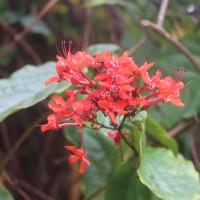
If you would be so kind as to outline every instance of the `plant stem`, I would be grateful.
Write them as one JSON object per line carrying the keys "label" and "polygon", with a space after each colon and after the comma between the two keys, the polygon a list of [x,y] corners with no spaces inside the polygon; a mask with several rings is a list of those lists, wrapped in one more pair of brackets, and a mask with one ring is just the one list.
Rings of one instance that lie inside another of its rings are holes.
{"label": "plant stem", "polygon": [[163,26],[163,22],[164,22],[165,15],[169,2],[169,0],[162,0],[162,1],[159,12],[157,20],[157,25],[161,27]]}
{"label": "plant stem", "polygon": [[86,200],[91,200],[97,196],[102,192],[105,190],[106,186],[103,186],[101,187],[95,192],[87,198],[83,199]]}
{"label": "plant stem", "polygon": [[118,129],[119,133],[121,137],[128,146],[132,149],[136,156],[139,156],[137,151],[135,147],[134,148],[134,144],[133,146],[132,144],[123,134],[121,130],[122,129]]}

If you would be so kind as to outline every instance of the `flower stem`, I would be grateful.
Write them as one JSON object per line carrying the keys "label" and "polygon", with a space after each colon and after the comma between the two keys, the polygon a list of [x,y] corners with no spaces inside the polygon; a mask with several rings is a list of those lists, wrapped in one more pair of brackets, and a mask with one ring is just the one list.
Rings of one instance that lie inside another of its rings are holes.
{"label": "flower stem", "polygon": [[124,136],[121,130],[122,129],[118,129],[119,133],[121,137],[128,146],[132,149],[136,156],[139,156],[137,151],[133,144]]}

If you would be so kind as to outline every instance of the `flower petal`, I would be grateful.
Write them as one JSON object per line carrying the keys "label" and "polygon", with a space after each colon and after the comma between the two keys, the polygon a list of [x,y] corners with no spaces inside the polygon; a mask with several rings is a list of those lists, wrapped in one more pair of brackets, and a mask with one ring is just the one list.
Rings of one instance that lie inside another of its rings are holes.
{"label": "flower petal", "polygon": [[59,82],[59,78],[55,76],[51,78],[46,81],[45,82],[45,86],[46,86],[54,82]]}
{"label": "flower petal", "polygon": [[78,156],[72,155],[70,156],[69,157],[69,162],[72,163],[76,163],[80,158]]}
{"label": "flower petal", "polygon": [[86,167],[85,162],[83,161],[81,161],[79,171],[82,175],[84,173],[86,169]]}

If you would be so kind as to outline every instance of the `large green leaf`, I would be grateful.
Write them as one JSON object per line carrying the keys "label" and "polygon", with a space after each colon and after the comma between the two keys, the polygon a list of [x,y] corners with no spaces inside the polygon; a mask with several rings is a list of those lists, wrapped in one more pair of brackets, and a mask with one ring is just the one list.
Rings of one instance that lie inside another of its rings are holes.
{"label": "large green leaf", "polygon": [[1,185],[0,186],[0,200],[14,200],[13,196],[11,194],[6,188]]}
{"label": "large green leaf", "polygon": [[94,55],[98,53],[102,53],[106,50],[110,50],[111,52],[115,52],[121,48],[116,44],[95,44],[90,46],[89,46],[87,50],[87,51],[91,52],[92,55]]}
{"label": "large green leaf", "polygon": [[176,140],[171,137],[167,135],[167,133],[163,127],[155,120],[149,115],[148,115],[145,122],[146,124],[146,129],[149,134],[162,144],[169,148],[176,154],[178,153],[178,146]]}
{"label": "large green leaf", "polygon": [[[83,141],[84,149],[85,151],[90,153],[90,156],[87,158],[91,161],[91,166],[87,168],[83,178],[84,184],[84,192],[87,198],[89,196],[101,188],[105,185],[108,179],[112,174],[115,169],[115,168],[120,161],[119,149],[115,146],[113,140],[108,138],[104,135],[99,133],[97,135],[97,131],[91,130],[93,129],[84,128],[83,131]],[[70,141],[77,146],[79,146],[79,135],[77,132],[76,128],[72,127],[67,127],[69,128],[65,128],[65,137]]]}
{"label": "large green leaf", "polygon": [[13,73],[10,78],[0,80],[0,121],[4,120],[8,116],[13,113],[21,109],[29,107],[41,101],[51,94],[55,92],[61,92],[65,89],[71,85],[67,82],[55,83],[45,87],[44,82],[51,77],[55,75],[55,62],[48,62],[38,67],[31,65],[27,65]]}
{"label": "large green leaf", "polygon": [[124,164],[116,171],[108,183],[106,187],[105,200],[150,200],[154,200],[158,199],[149,189],[139,182],[136,171],[136,169],[133,164]]}
{"label": "large green leaf", "polygon": [[146,148],[143,154],[140,167],[139,166],[138,173],[139,177],[142,183],[148,187],[159,197],[165,200],[200,200],[200,188],[199,175],[196,171],[191,161],[185,160],[182,155],[179,154],[176,158],[171,150],[167,150],[163,148]]}

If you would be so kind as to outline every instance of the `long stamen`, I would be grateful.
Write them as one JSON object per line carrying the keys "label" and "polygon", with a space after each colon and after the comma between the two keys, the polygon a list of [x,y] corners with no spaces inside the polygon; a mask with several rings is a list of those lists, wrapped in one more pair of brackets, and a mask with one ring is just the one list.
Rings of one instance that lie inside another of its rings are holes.
{"label": "long stamen", "polygon": [[180,82],[183,78],[186,72],[186,69],[182,67],[183,68],[179,69],[176,67],[174,69],[174,80],[176,83]]}
{"label": "long stamen", "polygon": [[65,41],[62,41],[62,43],[61,41],[62,49],[65,59],[67,58],[67,54]]}

